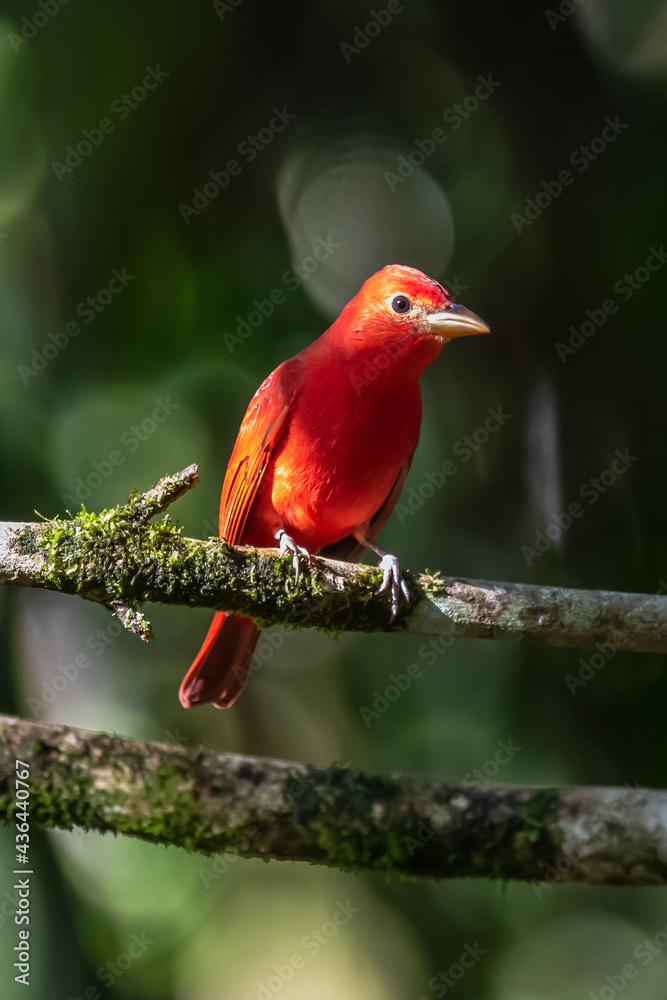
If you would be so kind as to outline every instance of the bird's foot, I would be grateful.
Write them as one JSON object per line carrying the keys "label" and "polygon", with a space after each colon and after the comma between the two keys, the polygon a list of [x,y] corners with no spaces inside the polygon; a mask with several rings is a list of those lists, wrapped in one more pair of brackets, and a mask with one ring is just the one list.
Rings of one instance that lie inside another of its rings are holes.
{"label": "bird's foot", "polygon": [[295,573],[295,585],[298,581],[300,572],[299,554],[303,556],[310,565],[310,554],[306,548],[299,546],[291,536],[283,529],[279,529],[274,536],[279,543],[279,551],[281,555],[292,554],[292,561]]}
{"label": "bird's foot", "polygon": [[378,566],[383,572],[383,581],[378,593],[380,593],[390,587],[391,601],[392,621],[398,613],[399,597],[401,592],[408,602],[410,598],[408,587],[405,580],[401,572],[398,558],[388,553],[383,554]]}

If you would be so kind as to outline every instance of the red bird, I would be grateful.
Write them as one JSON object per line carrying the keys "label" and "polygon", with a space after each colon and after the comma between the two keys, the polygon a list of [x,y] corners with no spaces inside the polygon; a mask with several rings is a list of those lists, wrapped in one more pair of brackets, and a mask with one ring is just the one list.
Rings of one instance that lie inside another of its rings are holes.
{"label": "red bird", "polygon": [[[324,334],[269,375],[252,398],[240,428],[222,486],[218,532],[228,543],[271,547],[278,541],[281,553],[291,552],[297,574],[299,554],[315,553],[356,562],[367,548],[378,554],[384,574],[381,591],[390,586],[392,614],[396,615],[400,592],[409,597],[396,557],[380,549],[374,542],[399,497],[419,439],[422,411],[419,376],[450,338],[488,332],[488,326],[472,312],[454,302],[440,283],[407,266],[389,265],[370,277]],[[211,702],[218,708],[231,707],[242,690],[260,632],[250,617],[217,611],[203,645],[181,685],[179,695],[184,708]]]}

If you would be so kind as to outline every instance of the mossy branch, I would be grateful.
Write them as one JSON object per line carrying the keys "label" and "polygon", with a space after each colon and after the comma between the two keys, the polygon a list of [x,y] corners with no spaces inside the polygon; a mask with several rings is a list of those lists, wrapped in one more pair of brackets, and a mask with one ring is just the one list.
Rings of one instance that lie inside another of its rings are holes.
{"label": "mossy branch", "polygon": [[276,623],[338,631],[397,631],[440,636],[448,643],[461,636],[587,648],[603,643],[614,650],[667,653],[667,597],[468,580],[431,574],[408,575],[411,602],[401,601],[398,616],[391,621],[388,593],[377,594],[382,574],[374,567],[314,558],[295,583],[291,557],[281,557],[275,549],[236,548],[216,539],[205,541],[184,537],[168,516],[158,524],[149,520],[198,482],[197,468],[194,464],[176,475],[168,476],[146,494],[133,493],[126,504],[98,513],[83,511],[69,518],[26,523],[0,522],[0,582],[56,590],[101,603],[120,618],[125,626],[147,639],[151,627],[139,611],[146,602],[230,610],[251,616],[264,626]]}
{"label": "mossy branch", "polygon": [[[530,881],[539,895],[552,883],[571,881],[631,886],[667,885],[667,792],[633,788],[568,787],[546,788],[437,782],[398,775],[375,777],[342,766],[321,767],[158,743],[144,743],[67,727],[0,716],[0,819],[12,823],[16,810],[16,760],[29,768],[29,799],[22,798],[33,825],[118,833],[206,854],[231,853],[250,858],[308,861],[346,870],[371,870],[434,878],[473,876]],[[202,879],[215,880],[225,864],[222,858],[202,865]]]}

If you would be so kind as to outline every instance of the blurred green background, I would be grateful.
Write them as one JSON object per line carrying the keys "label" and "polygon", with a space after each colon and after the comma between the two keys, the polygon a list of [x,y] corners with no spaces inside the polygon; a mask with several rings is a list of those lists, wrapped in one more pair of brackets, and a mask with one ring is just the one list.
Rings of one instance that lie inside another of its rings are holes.
{"label": "blurred green background", "polygon": [[[3,472],[0,517],[8,521],[111,505],[196,460],[202,483],[171,510],[192,536],[214,534],[222,476],[247,400],[267,373],[318,335],[367,276],[386,262],[426,269],[491,324],[492,336],[451,343],[423,377],[425,424],[407,488],[381,539],[407,567],[480,578],[654,593],[666,585],[664,422],[666,200],[667,5],[661,0],[514,5],[453,2],[254,4],[249,0],[183,5],[5,3],[0,28],[0,450]],[[419,883],[289,864],[212,860],[131,841],[83,833],[34,836],[32,991],[41,1000],[212,1000],[216,998],[429,998],[447,995],[494,1000],[601,997],[628,961],[640,971],[622,990],[625,998],[665,998],[667,950],[642,963],[634,950],[667,925],[664,892],[465,881]],[[662,657],[618,653],[581,686],[571,684],[596,653],[461,640],[430,664],[419,637],[280,633],[233,711],[182,710],[176,690],[208,626],[207,612],[149,608],[158,641],[150,647],[123,633],[102,609],[64,596],[0,589],[2,711],[130,736],[313,762],[458,779],[476,770],[499,781],[667,786],[663,709],[667,688]],[[13,829],[0,831],[0,990],[3,998],[27,995],[13,980]],[[413,661],[425,669],[408,691],[375,719],[361,713]],[[312,937],[347,903],[356,911],[334,937]],[[560,533],[553,520],[578,501],[583,513]],[[428,482],[448,459],[457,469],[440,487]],[[507,414],[498,430],[484,431],[489,408]],[[457,978],[465,948],[477,949],[474,966]],[[500,767],[495,760],[501,741],[519,749]],[[73,680],[62,681],[78,655],[87,661]],[[294,954],[304,961],[288,980],[284,968]]]}

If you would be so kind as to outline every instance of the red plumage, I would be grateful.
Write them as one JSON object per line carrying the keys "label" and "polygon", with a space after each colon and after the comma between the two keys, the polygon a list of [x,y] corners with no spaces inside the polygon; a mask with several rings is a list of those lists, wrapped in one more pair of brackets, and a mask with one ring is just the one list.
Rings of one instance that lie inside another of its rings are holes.
{"label": "red plumage", "polygon": [[[415,269],[391,264],[369,278],[328,330],[296,356],[282,363],[261,385],[248,405],[229,463],[222,488],[219,525],[220,536],[230,543],[272,547],[283,532],[281,545],[292,550],[297,546],[356,562],[368,546],[383,557],[386,581],[391,577],[393,609],[401,582],[397,561],[373,544],[396,503],[418,442],[421,423],[421,396],[418,377],[450,338],[489,330],[477,316],[454,303],[443,286]],[[184,707],[211,702],[218,707],[230,707],[241,692],[260,632],[250,618],[218,611],[200,651],[182,683],[179,696]]]}

